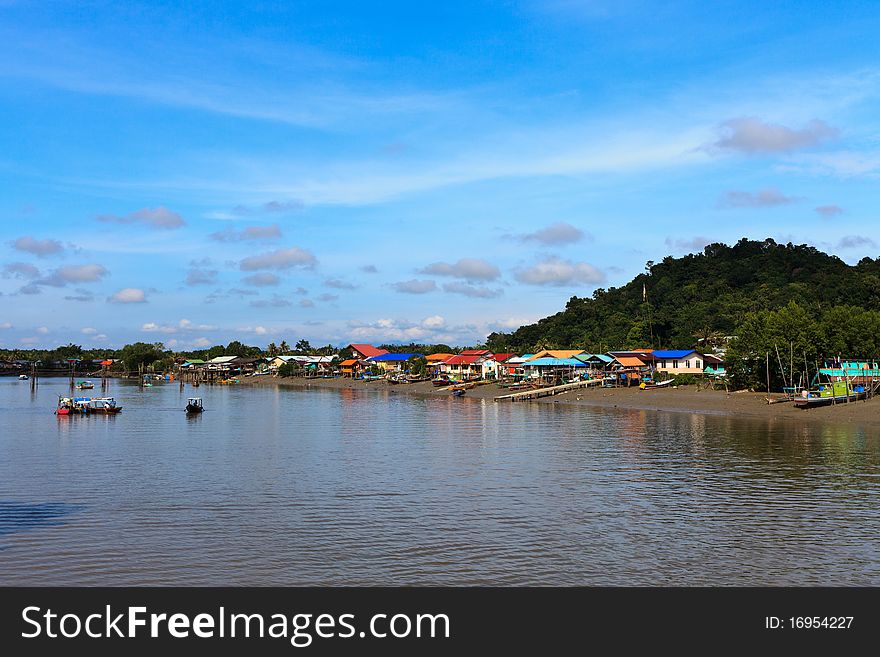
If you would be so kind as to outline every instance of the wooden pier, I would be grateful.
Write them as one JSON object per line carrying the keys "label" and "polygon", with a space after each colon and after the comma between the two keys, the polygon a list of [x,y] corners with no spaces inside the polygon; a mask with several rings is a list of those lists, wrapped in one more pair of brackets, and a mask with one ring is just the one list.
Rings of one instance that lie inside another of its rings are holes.
{"label": "wooden pier", "polygon": [[602,377],[597,379],[592,379],[554,386],[512,393],[495,397],[493,401],[526,401],[547,396],[551,396],[568,391],[602,384],[604,380]]}

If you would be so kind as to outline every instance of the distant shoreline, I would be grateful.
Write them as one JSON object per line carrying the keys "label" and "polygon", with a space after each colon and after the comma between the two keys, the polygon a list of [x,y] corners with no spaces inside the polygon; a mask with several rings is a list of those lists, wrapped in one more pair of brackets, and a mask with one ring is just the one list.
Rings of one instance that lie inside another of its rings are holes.
{"label": "distant shoreline", "polygon": [[[496,402],[500,404],[523,403],[557,404],[618,409],[684,413],[785,421],[816,423],[827,425],[880,430],[880,398],[811,409],[800,409],[789,403],[766,404],[764,393],[740,392],[729,393],[722,391],[707,389],[698,390],[695,385],[646,391],[635,388],[603,388],[581,389],[543,398],[529,402]],[[430,382],[392,385],[382,380],[367,382],[345,378],[280,378],[271,376],[241,378],[242,384],[262,386],[288,387],[302,389],[371,390],[422,397],[449,397],[451,392],[435,389]],[[493,383],[469,389],[462,401],[469,399],[491,400],[505,393]]]}

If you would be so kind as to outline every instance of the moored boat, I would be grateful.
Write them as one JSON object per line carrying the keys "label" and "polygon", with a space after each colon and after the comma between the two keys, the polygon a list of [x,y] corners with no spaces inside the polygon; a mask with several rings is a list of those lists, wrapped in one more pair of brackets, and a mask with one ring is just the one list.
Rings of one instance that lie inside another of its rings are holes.
{"label": "moored boat", "polygon": [[76,383],[76,387],[81,390],[89,389],[93,389],[95,384],[90,381],[80,381]]}
{"label": "moored boat", "polygon": [[20,380],[28,380],[29,378],[27,374],[22,374],[17,378]]}
{"label": "moored boat", "polygon": [[203,404],[201,398],[189,398],[186,406],[184,411],[188,414],[198,414],[203,412]]}
{"label": "moored boat", "polygon": [[120,413],[123,408],[117,404],[115,399],[111,397],[104,397],[102,398],[94,398],[87,400],[88,413],[106,414],[110,415]]}
{"label": "moored boat", "polygon": [[862,399],[866,396],[866,390],[864,385],[853,386],[849,381],[835,381],[826,383],[819,383],[808,390],[802,391],[801,396],[794,399],[795,407],[806,408],[829,405]]}

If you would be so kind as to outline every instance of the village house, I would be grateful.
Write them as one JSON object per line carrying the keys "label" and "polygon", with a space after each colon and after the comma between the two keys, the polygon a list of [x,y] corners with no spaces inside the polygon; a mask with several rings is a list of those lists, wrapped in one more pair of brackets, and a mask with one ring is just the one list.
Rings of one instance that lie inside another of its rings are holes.
{"label": "village house", "polygon": [[657,371],[663,372],[674,375],[679,374],[693,374],[700,375],[704,373],[705,361],[705,357],[698,352],[692,349],[687,349],[683,350],[656,350],[652,353],[654,360],[654,366]]}
{"label": "village house", "polygon": [[516,355],[512,353],[503,353],[499,354],[494,354],[482,361],[482,371],[481,375],[483,379],[500,379],[508,373],[503,364],[509,359]]}
{"label": "village house", "polygon": [[453,378],[460,379],[467,379],[480,378],[482,375],[482,363],[488,358],[480,353],[467,353],[463,353],[452,356],[439,365],[441,372]]}
{"label": "village house", "polygon": [[352,353],[352,358],[359,360],[366,360],[373,357],[383,355],[388,353],[386,350],[377,348],[368,344],[351,344],[347,346]]}
{"label": "village house", "polygon": [[378,366],[385,372],[405,372],[408,368],[408,361],[414,357],[423,357],[423,354],[411,353],[390,353],[386,352],[378,355],[367,358],[367,362]]}

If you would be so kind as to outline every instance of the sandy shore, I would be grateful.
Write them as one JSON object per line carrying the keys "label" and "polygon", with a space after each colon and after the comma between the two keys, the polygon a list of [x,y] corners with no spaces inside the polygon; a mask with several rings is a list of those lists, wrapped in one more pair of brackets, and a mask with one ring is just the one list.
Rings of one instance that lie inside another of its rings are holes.
{"label": "sandy shore", "polygon": [[[634,388],[605,389],[601,388],[580,389],[532,401],[526,403],[546,403],[627,409],[708,414],[782,420],[806,421],[875,429],[880,429],[880,398],[809,409],[800,409],[789,403],[767,404],[765,393],[738,392],[731,393],[688,386],[645,391]],[[449,392],[436,390],[429,382],[393,385],[383,381],[366,382],[340,378],[325,379],[280,378],[266,376],[242,379],[250,385],[276,385],[305,388],[377,390],[417,396],[450,396]],[[468,390],[464,399],[492,399],[507,392],[494,384],[486,384]]]}

